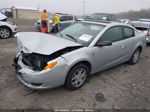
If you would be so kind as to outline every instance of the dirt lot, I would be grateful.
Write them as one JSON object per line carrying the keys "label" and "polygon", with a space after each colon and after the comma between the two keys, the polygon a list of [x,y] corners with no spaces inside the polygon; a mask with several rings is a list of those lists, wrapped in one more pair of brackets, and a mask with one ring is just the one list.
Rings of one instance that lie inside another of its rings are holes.
{"label": "dirt lot", "polygon": [[[19,81],[16,76],[14,69],[11,65],[14,57],[18,51],[16,44],[16,38],[11,38],[4,40],[0,39],[0,109],[10,109],[14,108],[21,109],[27,108],[31,109],[32,108],[37,109],[42,108],[46,109],[50,108],[65,109],[80,109],[84,108],[89,109],[96,109],[100,108],[107,109],[150,109],[150,46],[145,49],[139,62],[137,65],[131,66],[127,64],[123,64],[111,69],[104,71],[100,73],[96,74],[90,78],[89,82],[85,84],[85,86],[80,89],[76,91],[69,91],[63,87],[59,87],[54,89],[43,91],[35,91],[31,90],[26,87],[21,83]],[[35,31],[34,26],[34,21],[20,20],[15,22],[22,25],[19,26],[19,31]]]}

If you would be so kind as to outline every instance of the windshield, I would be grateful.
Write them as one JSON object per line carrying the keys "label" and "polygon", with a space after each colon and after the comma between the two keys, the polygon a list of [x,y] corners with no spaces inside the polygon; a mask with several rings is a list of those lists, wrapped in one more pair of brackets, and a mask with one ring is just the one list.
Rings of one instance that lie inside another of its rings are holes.
{"label": "windshield", "polygon": [[76,42],[83,45],[84,46],[89,46],[89,45],[94,39],[102,30],[105,26],[104,25],[89,23],[77,23],[73,25],[72,25],[69,27],[68,27],[59,33],[59,36],[63,38],[68,39],[68,40]]}

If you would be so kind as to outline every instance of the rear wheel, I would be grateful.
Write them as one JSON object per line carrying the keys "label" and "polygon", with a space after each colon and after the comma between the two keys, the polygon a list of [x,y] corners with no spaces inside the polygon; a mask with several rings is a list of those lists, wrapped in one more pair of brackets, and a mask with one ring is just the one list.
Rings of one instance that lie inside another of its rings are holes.
{"label": "rear wheel", "polygon": [[128,64],[133,65],[137,63],[138,63],[140,57],[141,51],[138,47],[134,52],[132,56],[128,62]]}
{"label": "rear wheel", "polygon": [[5,39],[10,37],[11,35],[12,34],[10,29],[6,27],[2,27],[1,29],[0,27],[0,38]]}
{"label": "rear wheel", "polygon": [[69,71],[65,84],[66,88],[70,90],[74,90],[78,89],[82,87],[86,81],[88,76],[89,76],[89,70],[87,66],[83,64],[79,64],[75,66]]}

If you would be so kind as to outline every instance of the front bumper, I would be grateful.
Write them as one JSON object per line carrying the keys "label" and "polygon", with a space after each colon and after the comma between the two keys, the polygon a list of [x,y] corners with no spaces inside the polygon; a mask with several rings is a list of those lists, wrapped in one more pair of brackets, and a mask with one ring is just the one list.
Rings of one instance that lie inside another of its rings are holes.
{"label": "front bumper", "polygon": [[47,70],[39,71],[35,71],[31,69],[27,66],[23,64],[21,57],[21,55],[18,55],[14,60],[14,64],[17,75],[19,79],[23,84],[29,88],[37,90],[41,90],[46,89],[57,87],[63,85],[65,82],[66,77],[67,73],[67,71],[66,73],[68,67],[66,63],[65,59],[60,57],[61,58],[57,59],[58,63],[54,68]]}
{"label": "front bumper", "polygon": [[12,33],[17,33],[18,31],[18,29],[16,25],[13,25],[12,29]]}

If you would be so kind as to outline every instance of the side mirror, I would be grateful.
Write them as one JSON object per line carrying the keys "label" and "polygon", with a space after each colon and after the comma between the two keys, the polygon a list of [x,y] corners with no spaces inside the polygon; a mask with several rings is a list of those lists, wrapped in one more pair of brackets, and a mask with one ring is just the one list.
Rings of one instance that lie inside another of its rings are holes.
{"label": "side mirror", "polygon": [[108,41],[101,41],[99,42],[95,45],[101,47],[106,46],[111,46],[112,44],[112,42]]}

